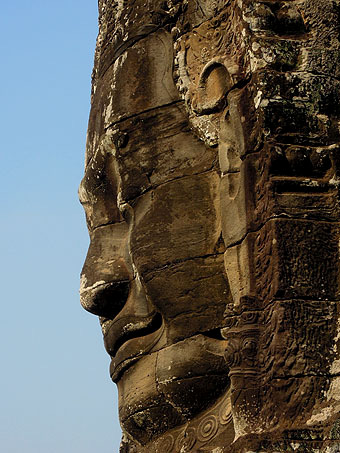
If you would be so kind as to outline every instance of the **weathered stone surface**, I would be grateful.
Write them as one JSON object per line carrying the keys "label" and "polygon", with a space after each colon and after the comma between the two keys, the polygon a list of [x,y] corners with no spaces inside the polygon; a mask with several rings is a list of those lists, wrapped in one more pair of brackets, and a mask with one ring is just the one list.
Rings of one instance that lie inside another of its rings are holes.
{"label": "weathered stone surface", "polygon": [[79,194],[85,209],[91,242],[82,273],[81,299],[84,307],[100,317],[105,347],[111,357],[111,377],[118,385],[120,418],[123,431],[121,453],[265,453],[334,453],[340,451],[339,267],[340,213],[339,201],[340,167],[340,34],[340,5],[338,0],[183,0],[113,0],[99,0],[99,32],[96,50],[84,177]]}

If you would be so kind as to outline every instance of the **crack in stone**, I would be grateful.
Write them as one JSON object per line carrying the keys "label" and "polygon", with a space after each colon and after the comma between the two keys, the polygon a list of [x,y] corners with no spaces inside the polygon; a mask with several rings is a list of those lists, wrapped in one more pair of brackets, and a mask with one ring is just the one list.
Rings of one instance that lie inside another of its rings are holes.
{"label": "crack in stone", "polygon": [[[143,273],[147,276],[149,273],[154,272],[160,272],[165,269],[170,268],[179,264],[181,264],[189,261],[193,261],[198,259],[202,259],[215,258],[224,254],[224,252],[217,252],[210,254],[200,255],[193,257],[175,260],[162,265],[163,266],[156,267],[152,269],[146,271]],[[146,280],[147,282],[151,281],[153,277],[150,279]]]}
{"label": "crack in stone", "polygon": [[197,176],[204,175],[210,173],[215,173],[213,172],[219,173],[217,166],[217,158],[213,163],[208,169],[197,172],[190,174],[179,176],[157,184],[152,185],[152,186],[147,188],[138,195],[132,198],[127,198],[124,200],[128,203],[132,203],[131,202],[135,205],[139,202],[137,200],[143,196],[148,193],[156,190],[157,188],[165,186],[166,184],[170,184],[178,180],[188,179],[192,177]]}
{"label": "crack in stone", "polygon": [[177,99],[159,106],[152,107],[144,110],[135,114],[132,114],[128,116],[121,118],[105,127],[104,130],[106,132],[110,129],[119,124],[124,123],[124,122],[143,115],[150,112],[156,111],[160,109],[163,109],[170,106],[178,104],[184,104],[184,101],[181,99]]}
{"label": "crack in stone", "polygon": [[97,225],[91,229],[91,233],[92,233],[98,229],[103,228],[109,226],[121,224],[127,223],[124,221],[111,221],[109,222]]}
{"label": "crack in stone", "polygon": [[[259,233],[263,227],[265,227],[270,221],[278,219],[287,219],[292,220],[298,222],[303,222],[307,223],[311,222],[315,225],[315,222],[320,223],[333,225],[338,223],[340,228],[340,222],[336,220],[319,220],[315,221],[315,219],[304,219],[296,217],[286,213],[279,213],[281,214],[276,214],[269,217],[256,229],[251,229],[245,233],[245,235],[239,240],[227,246],[226,249],[227,250],[231,248],[242,244],[249,234]],[[298,192],[299,194],[302,192]],[[310,192],[305,192],[308,193]]]}

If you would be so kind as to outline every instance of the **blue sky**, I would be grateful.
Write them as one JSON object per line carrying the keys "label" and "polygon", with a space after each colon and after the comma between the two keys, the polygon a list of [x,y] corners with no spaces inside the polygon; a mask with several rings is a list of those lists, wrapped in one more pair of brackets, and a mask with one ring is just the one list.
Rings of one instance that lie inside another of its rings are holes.
{"label": "blue sky", "polygon": [[109,358],[105,353],[97,319],[81,309],[78,296],[79,274],[89,244],[83,213],[77,199],[77,189],[83,170],[85,139],[89,110],[90,80],[97,27],[97,0],[18,0],[1,4],[0,31],[1,68],[0,79],[1,111],[1,134],[0,199],[2,216],[0,224],[1,282],[0,350],[1,354],[0,395],[0,429],[1,451],[5,453],[109,453],[117,452],[120,438],[117,416],[116,390],[108,375]]}

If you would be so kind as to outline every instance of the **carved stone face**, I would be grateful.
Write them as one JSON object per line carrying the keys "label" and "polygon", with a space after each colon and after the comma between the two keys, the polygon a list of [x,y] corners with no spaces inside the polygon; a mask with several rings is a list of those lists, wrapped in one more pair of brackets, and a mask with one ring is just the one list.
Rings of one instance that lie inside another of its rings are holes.
{"label": "carved stone face", "polygon": [[112,358],[110,370],[112,379],[118,384],[120,418],[124,429],[141,443],[146,443],[155,436],[192,418],[213,404],[228,387],[228,371],[223,356],[226,345],[220,334],[225,306],[231,298],[224,265],[220,196],[220,179],[217,148],[204,143],[191,131],[187,113],[173,79],[173,38],[163,30],[152,33],[121,52],[112,65],[101,69],[106,63],[105,54],[97,55],[97,71],[102,71],[94,85],[94,93],[88,133],[88,143],[85,175],[80,188],[80,198],[85,208],[91,240],[87,258],[82,272],[81,298],[84,308],[100,317],[106,350]]}
{"label": "carved stone face", "polygon": [[[118,386],[121,424],[131,439],[145,445],[156,437],[170,447],[155,449],[162,452],[188,451],[183,442],[201,440],[200,448],[209,436],[208,424],[214,436],[227,419],[223,397],[231,381],[231,402],[236,441],[249,434],[309,426],[321,419],[317,412],[308,420],[330,385],[332,351],[338,351],[337,316],[339,292],[339,89],[337,57],[339,53],[336,2],[328,2],[320,19],[319,2],[233,0],[229,2],[218,0],[167,1],[147,0],[108,2],[99,0],[100,30],[96,52],[91,113],[89,124],[85,175],[80,188],[80,197],[86,212],[91,242],[82,274],[81,296],[83,307],[100,317],[105,346],[112,359],[111,376]],[[181,425],[187,426],[178,437],[179,446],[168,437],[157,436]],[[229,445],[224,440],[214,446]]]}

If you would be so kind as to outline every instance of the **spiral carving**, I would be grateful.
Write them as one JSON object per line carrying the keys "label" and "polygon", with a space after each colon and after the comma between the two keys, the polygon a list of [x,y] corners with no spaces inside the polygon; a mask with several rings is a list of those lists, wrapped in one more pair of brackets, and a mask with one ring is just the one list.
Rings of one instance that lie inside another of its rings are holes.
{"label": "spiral carving", "polygon": [[242,314],[241,316],[242,324],[254,324],[257,322],[259,314],[257,313],[259,312],[251,311],[247,311],[243,313]]}
{"label": "spiral carving", "polygon": [[177,451],[185,453],[190,452],[191,450],[194,446],[196,442],[195,430],[193,428],[189,428],[189,429],[182,433],[178,438],[176,444]]}
{"label": "spiral carving", "polygon": [[197,435],[198,440],[202,442],[206,442],[212,439],[216,434],[218,430],[218,422],[216,416],[212,415],[210,415],[205,418],[202,421],[198,426]]}
{"label": "spiral carving", "polygon": [[230,328],[235,326],[236,324],[237,326],[238,318],[235,316],[231,317],[229,317],[225,318],[225,328]]}
{"label": "spiral carving", "polygon": [[251,360],[255,357],[256,357],[257,351],[257,343],[256,339],[251,337],[248,337],[243,340],[242,347],[242,354],[245,360],[246,359]]}
{"label": "spiral carving", "polygon": [[174,438],[172,435],[169,435],[159,443],[158,446],[159,451],[163,453],[171,453],[175,443]]}
{"label": "spiral carving", "polygon": [[226,349],[225,354],[225,359],[227,364],[229,368],[235,367],[240,365],[241,361],[240,346],[239,341],[235,339],[231,339]]}
{"label": "spiral carving", "polygon": [[221,425],[225,425],[232,421],[231,404],[230,398],[228,398],[221,406],[219,412],[219,422]]}

